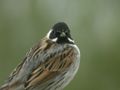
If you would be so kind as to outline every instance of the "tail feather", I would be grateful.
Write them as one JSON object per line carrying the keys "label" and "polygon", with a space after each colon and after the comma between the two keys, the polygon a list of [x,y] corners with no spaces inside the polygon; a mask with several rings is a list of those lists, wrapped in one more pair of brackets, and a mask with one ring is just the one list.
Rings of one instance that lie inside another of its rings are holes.
{"label": "tail feather", "polygon": [[8,85],[4,84],[6,85],[1,86],[0,89],[1,90],[9,90],[8,87]]}

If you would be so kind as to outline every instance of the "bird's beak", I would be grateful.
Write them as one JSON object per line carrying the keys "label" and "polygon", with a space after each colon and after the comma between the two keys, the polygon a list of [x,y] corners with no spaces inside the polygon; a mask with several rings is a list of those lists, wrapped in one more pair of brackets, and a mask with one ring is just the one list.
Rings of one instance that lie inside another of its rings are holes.
{"label": "bird's beak", "polygon": [[66,36],[65,32],[63,32],[60,34],[61,37],[65,37]]}

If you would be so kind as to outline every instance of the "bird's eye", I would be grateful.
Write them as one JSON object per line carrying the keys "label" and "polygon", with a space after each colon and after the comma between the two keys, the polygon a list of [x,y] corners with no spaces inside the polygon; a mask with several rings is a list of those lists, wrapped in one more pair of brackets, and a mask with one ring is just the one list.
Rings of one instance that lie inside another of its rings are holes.
{"label": "bird's eye", "polygon": [[56,36],[59,36],[60,34],[60,32],[58,30],[56,33]]}
{"label": "bird's eye", "polygon": [[68,30],[66,30],[65,33],[70,33],[70,31]]}
{"label": "bird's eye", "polygon": [[56,32],[54,31],[53,30],[50,34],[50,39],[56,38]]}

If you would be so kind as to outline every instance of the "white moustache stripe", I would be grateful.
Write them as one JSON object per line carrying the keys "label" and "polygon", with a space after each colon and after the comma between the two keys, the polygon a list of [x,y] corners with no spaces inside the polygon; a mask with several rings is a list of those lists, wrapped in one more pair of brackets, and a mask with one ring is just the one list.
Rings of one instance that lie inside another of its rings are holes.
{"label": "white moustache stripe", "polygon": [[48,33],[46,37],[49,39],[51,39],[49,37],[52,31],[52,28]]}
{"label": "white moustache stripe", "polygon": [[73,43],[74,43],[74,40],[73,40],[69,38],[68,39],[69,41]]}
{"label": "white moustache stripe", "polygon": [[52,42],[57,42],[58,38],[55,38],[50,40],[54,41]]}

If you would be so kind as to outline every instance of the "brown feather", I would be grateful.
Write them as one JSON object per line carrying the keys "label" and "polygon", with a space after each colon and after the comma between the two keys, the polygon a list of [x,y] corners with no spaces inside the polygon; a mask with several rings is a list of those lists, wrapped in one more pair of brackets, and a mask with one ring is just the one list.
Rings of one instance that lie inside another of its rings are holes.
{"label": "brown feather", "polygon": [[[44,83],[49,80],[55,77],[60,73],[65,70],[70,66],[73,61],[72,62],[73,58],[73,49],[71,48],[67,48],[69,49],[63,50],[65,51],[61,53],[56,56],[55,56],[51,58],[45,62],[39,65],[39,67],[38,67],[34,70],[26,83],[26,88],[28,88],[39,84],[39,85]],[[49,48],[52,46],[48,45],[48,46],[46,44],[47,49],[46,47],[47,50],[49,46]]]}

